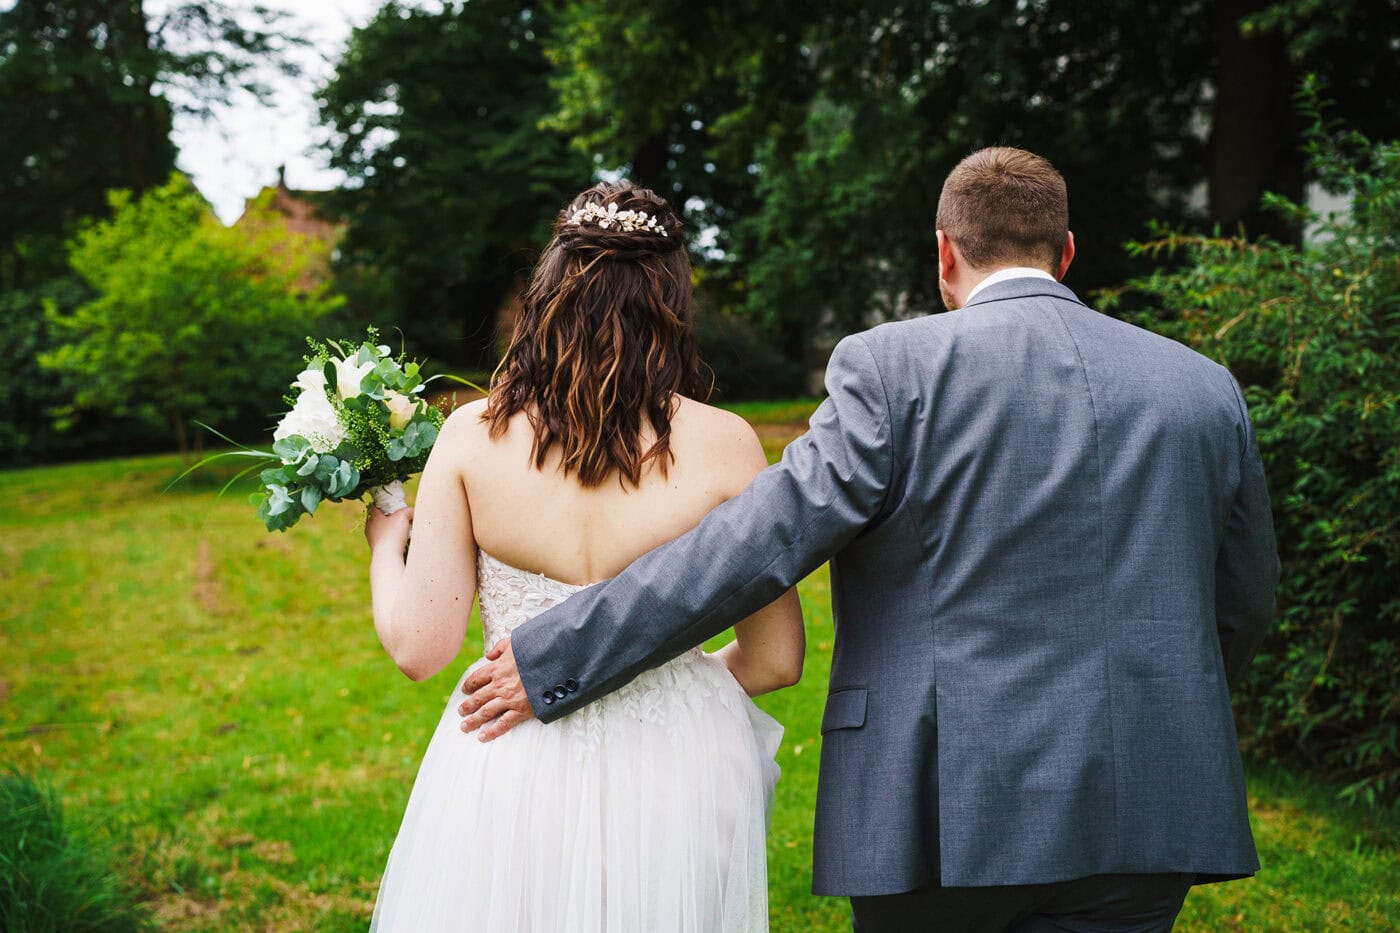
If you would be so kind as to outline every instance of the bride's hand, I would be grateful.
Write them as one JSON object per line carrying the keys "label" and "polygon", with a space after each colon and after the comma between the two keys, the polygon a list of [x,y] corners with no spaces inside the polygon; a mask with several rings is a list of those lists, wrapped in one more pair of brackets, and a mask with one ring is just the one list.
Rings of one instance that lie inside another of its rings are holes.
{"label": "bride's hand", "polygon": [[414,509],[410,507],[398,510],[391,515],[386,515],[379,508],[370,505],[365,526],[365,535],[372,552],[376,552],[382,547],[393,547],[393,553],[402,555],[407,547]]}

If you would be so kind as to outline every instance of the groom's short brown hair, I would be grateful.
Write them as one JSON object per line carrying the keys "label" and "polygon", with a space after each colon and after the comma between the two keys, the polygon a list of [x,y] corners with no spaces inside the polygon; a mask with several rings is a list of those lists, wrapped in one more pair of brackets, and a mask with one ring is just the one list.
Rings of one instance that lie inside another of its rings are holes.
{"label": "groom's short brown hair", "polygon": [[982,148],[963,159],[950,173],[943,187],[937,208],[936,227],[958,246],[963,259],[974,268],[983,269],[1016,264],[1047,267],[1056,274],[1068,232],[1067,190],[1061,174],[1044,158],[1024,150],[1007,147]]}

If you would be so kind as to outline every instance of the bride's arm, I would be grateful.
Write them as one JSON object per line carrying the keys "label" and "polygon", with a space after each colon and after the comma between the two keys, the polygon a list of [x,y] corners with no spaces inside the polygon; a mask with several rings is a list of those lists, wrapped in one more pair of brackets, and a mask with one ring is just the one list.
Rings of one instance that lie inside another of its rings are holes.
{"label": "bride's arm", "polygon": [[[414,509],[387,516],[372,507],[365,531],[371,547],[370,573],[374,622],[381,644],[405,675],[416,681],[431,676],[450,663],[460,650],[476,590],[476,549],[465,485],[458,465],[466,462],[472,426],[461,412],[446,422],[422,474]],[[406,564],[403,553],[411,521],[412,542]]]}
{"label": "bride's arm", "polygon": [[778,600],[735,625],[735,640],[715,652],[750,697],[795,685],[801,677],[805,652],[805,639],[801,606],[795,589],[790,589]]}
{"label": "bride's arm", "polygon": [[[788,590],[774,602],[734,625],[735,639],[715,653],[750,697],[756,696],[794,685],[801,677],[805,653],[805,638],[801,605],[795,588]],[[728,498],[739,495],[768,464],[761,442],[747,422],[735,417],[734,458],[732,465],[726,464],[732,476]]]}

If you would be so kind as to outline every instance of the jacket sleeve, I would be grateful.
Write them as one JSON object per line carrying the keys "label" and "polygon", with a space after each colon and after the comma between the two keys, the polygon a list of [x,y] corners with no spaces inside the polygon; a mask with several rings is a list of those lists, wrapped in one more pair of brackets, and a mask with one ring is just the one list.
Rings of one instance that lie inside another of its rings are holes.
{"label": "jacket sleeve", "polygon": [[1275,610],[1275,590],[1281,573],[1270,504],[1259,448],[1242,394],[1232,379],[1242,418],[1243,442],[1240,479],[1216,562],[1216,609],[1217,629],[1228,682],[1232,690],[1241,683],[1258,648],[1273,621]]}
{"label": "jacket sleeve", "polygon": [[834,351],[825,376],[828,398],[812,417],[808,433],[788,446],[781,461],[760,473],[744,492],[713,510],[694,530],[642,556],[615,578],[587,589],[514,630],[512,648],[528,698],[540,719],[548,722],[623,686],[642,672],[662,664],[766,606],[855,537],[882,509],[892,477],[893,454],[889,408],[880,374],[866,341],[858,335],[844,339]]}

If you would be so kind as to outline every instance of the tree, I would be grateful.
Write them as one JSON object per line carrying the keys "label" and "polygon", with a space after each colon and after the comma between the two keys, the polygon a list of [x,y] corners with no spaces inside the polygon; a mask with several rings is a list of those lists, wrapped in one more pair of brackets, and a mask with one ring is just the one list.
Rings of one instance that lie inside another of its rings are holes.
{"label": "tree", "polygon": [[1267,207],[1287,215],[1289,226],[1315,231],[1307,245],[1171,234],[1136,249],[1182,260],[1132,284],[1155,301],[1157,311],[1143,322],[1228,365],[1245,389],[1267,471],[1283,568],[1277,629],[1264,644],[1238,701],[1246,744],[1262,755],[1292,760],[1348,782],[1345,794],[1375,801],[1400,796],[1400,525],[1400,371],[1393,362],[1400,322],[1400,142],[1375,143],[1323,124],[1310,97],[1302,112],[1314,116],[1309,146],[1309,166],[1328,187],[1348,197],[1349,210],[1326,218],[1275,195]]}
{"label": "tree", "polygon": [[995,5],[841,2],[815,7],[789,2],[712,5],[575,2],[550,48],[560,62],[561,121],[610,161],[626,160],[644,135],[661,135],[673,144],[665,176],[706,202],[699,220],[719,224],[734,297],[791,355],[800,353],[815,331],[845,332],[891,316],[937,310],[933,220],[941,181],[958,159],[983,144],[1021,144],[1047,155],[1066,173],[1081,256],[1072,275],[1082,289],[1120,281],[1126,270],[1119,244],[1154,216],[1182,217],[1201,142],[1186,131],[1199,109],[1207,42],[1199,3],[1026,3],[1010,15]]}
{"label": "tree", "polygon": [[348,222],[341,263],[343,268],[376,270],[386,281],[393,305],[386,311],[413,342],[460,364],[489,365],[495,361],[495,313],[533,261],[533,252],[548,239],[551,220],[571,196],[592,182],[592,164],[581,154],[569,149],[565,135],[538,125],[555,107],[541,38],[549,27],[546,7],[517,0],[474,0],[430,10],[391,2],[355,33],[332,81],[321,92],[321,117],[336,133],[331,163],[349,176],[351,184],[331,200]]}
{"label": "tree", "polygon": [[171,3],[159,17],[150,17],[142,0],[69,3],[52,0],[20,0],[0,15],[0,204],[0,287],[30,287],[64,271],[63,243],[81,219],[102,213],[108,189],[127,188],[138,193],[163,182],[174,168],[176,151],[169,137],[176,109],[208,116],[219,103],[240,92],[268,95],[263,69],[288,66],[279,54],[298,40],[283,36],[282,15],[261,7],[245,10],[219,0]]}
{"label": "tree", "polygon": [[1212,19],[1211,124],[1207,168],[1210,221],[1227,230],[1239,229],[1296,242],[1301,230],[1289,227],[1291,216],[1264,208],[1264,194],[1273,192],[1296,202],[1303,200],[1309,173],[1302,146],[1307,125],[1293,105],[1292,96],[1303,74],[1315,74],[1328,88],[1329,97],[1359,132],[1384,138],[1400,130],[1400,62],[1394,53],[1395,22],[1400,21],[1400,0],[1214,0]]}
{"label": "tree", "polygon": [[[68,379],[43,369],[38,362],[39,355],[52,348],[45,311],[48,306],[68,312],[92,298],[91,292],[77,276],[71,274],[52,278],[32,288],[0,290],[0,321],[4,321],[4,329],[10,361],[4,378],[0,378],[0,469],[56,459],[72,451],[71,435],[60,436],[53,429],[52,410],[71,401],[73,388]],[[84,425],[85,432],[106,449],[114,439],[96,425]],[[119,429],[130,426],[112,424]]]}
{"label": "tree", "polygon": [[711,225],[721,258],[706,279],[722,288],[721,302],[742,308],[793,356],[809,345],[812,335],[843,333],[892,316],[938,311],[932,226],[941,181],[959,158],[981,145],[1016,144],[1047,155],[1066,175],[1079,251],[1069,282],[1083,293],[1121,281],[1138,270],[1118,246],[1145,230],[1150,219],[1298,235],[1256,208],[1265,189],[1300,197],[1305,174],[1298,153],[1301,129],[1290,104],[1296,68],[1319,67],[1327,75],[1346,114],[1366,115],[1361,126],[1393,125],[1400,106],[1400,76],[1384,22],[1400,8],[1400,0],[1349,0],[1325,5],[1312,0],[1191,0],[1187,3],[1030,0],[1011,9],[993,4],[868,2],[687,4],[674,0],[568,0],[549,43],[561,103],[555,123],[608,163],[658,172],[657,185],[690,199],[695,226]]}
{"label": "tree", "polygon": [[169,425],[182,454],[191,450],[190,421],[215,422],[249,412],[271,413],[296,368],[311,324],[338,304],[304,276],[308,268],[325,261],[326,244],[289,233],[270,220],[250,230],[224,228],[183,175],[137,198],[125,190],[109,195],[112,219],[88,224],[70,244],[70,264],[97,295],[68,314],[53,308],[49,319],[59,345],[39,358],[42,365],[69,378],[77,389],[71,404],[59,412],[60,422],[76,413],[94,409]]}

